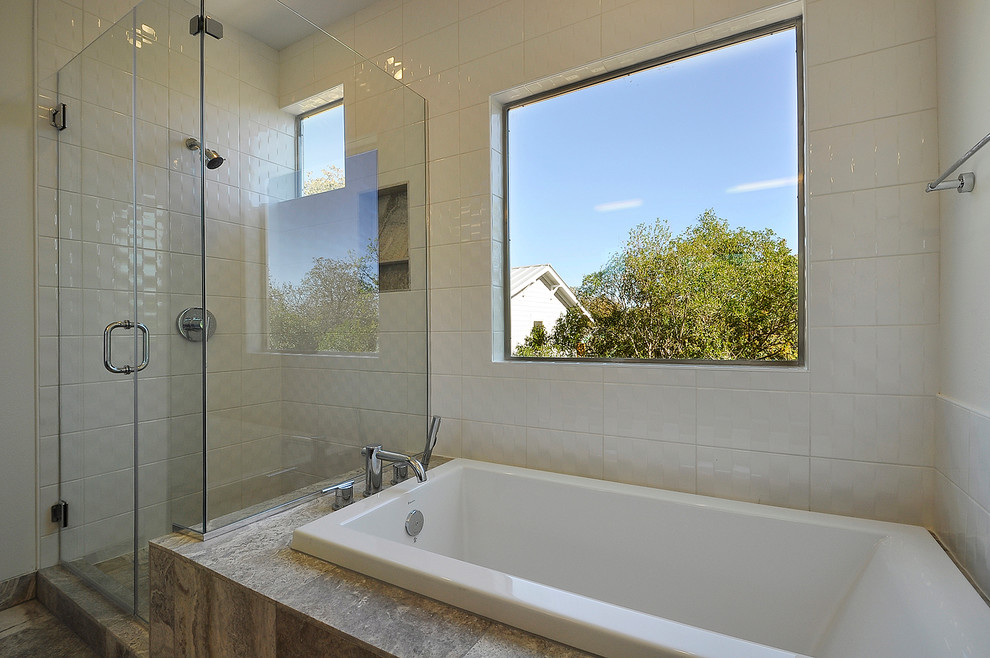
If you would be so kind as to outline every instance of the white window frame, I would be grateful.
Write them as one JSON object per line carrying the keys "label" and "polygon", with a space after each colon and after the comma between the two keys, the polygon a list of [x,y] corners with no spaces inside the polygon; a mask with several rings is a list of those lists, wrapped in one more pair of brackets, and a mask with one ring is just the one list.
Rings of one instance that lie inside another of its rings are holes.
{"label": "white window frame", "polygon": [[341,98],[296,115],[296,171],[298,172],[297,191],[297,196],[303,196],[303,190],[305,178],[304,135],[303,124],[304,120],[327,111],[333,110],[338,107],[343,107],[345,99]]}

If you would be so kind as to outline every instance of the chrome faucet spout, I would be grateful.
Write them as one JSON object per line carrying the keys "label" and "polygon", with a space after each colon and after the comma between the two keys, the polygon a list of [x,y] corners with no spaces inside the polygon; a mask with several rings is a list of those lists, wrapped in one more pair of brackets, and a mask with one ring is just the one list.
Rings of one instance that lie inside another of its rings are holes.
{"label": "chrome faucet spout", "polygon": [[403,462],[408,463],[416,475],[419,482],[424,482],[427,478],[425,470],[421,462],[413,457],[400,453],[384,450],[377,451],[378,458],[383,461],[390,462]]}
{"label": "chrome faucet spout", "polygon": [[369,445],[362,448],[362,453],[365,457],[365,477],[366,483],[364,496],[370,496],[382,490],[382,462],[401,462],[408,463],[415,473],[419,482],[424,482],[427,478],[425,468],[418,460],[408,455],[401,453],[384,450],[381,445]]}

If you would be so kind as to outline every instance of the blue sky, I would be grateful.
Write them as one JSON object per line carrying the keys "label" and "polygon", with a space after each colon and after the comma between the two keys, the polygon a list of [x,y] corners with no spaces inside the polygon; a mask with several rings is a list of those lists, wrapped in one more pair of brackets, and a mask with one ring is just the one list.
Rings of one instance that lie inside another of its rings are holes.
{"label": "blue sky", "polygon": [[341,104],[327,110],[311,116],[303,120],[305,128],[303,139],[303,176],[311,172],[317,176],[321,173],[322,169],[332,165],[344,169],[344,105]]}
{"label": "blue sky", "polygon": [[348,184],[343,188],[287,200],[271,204],[268,209],[267,253],[269,272],[275,282],[298,284],[312,267],[314,259],[320,257],[343,259],[351,254],[364,255],[370,241],[378,238],[378,152],[373,150],[346,158]]}
{"label": "blue sky", "polygon": [[510,265],[552,264],[570,286],[579,285],[583,276],[600,268],[619,248],[633,226],[666,218],[675,236],[709,207],[733,226],[773,230],[797,252],[797,115],[795,37],[792,29],[531,104],[513,108],[509,114],[509,205]]}

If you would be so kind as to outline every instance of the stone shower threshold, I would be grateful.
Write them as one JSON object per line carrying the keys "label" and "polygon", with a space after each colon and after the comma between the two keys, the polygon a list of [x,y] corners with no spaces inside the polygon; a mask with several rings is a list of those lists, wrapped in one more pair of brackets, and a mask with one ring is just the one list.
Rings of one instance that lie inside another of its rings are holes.
{"label": "stone shower threshold", "polygon": [[134,616],[115,605],[78,576],[62,566],[58,565],[40,570],[37,575],[37,598],[52,614],[86,642],[99,655],[126,658],[145,658],[149,656],[149,638],[147,625]]}

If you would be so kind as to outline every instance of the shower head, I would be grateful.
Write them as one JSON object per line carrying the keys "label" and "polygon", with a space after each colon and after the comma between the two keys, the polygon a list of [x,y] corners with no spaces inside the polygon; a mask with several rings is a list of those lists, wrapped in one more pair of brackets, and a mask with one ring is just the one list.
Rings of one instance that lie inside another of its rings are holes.
{"label": "shower head", "polygon": [[224,158],[219,155],[215,150],[207,148],[204,152],[206,159],[206,167],[211,170],[219,168],[224,163]]}
{"label": "shower head", "polygon": [[[215,150],[206,147],[203,151],[206,161],[206,167],[211,170],[219,168],[224,163],[224,158],[219,155]],[[200,150],[201,146],[200,142],[195,138],[191,137],[186,139],[185,144],[191,150]]]}

